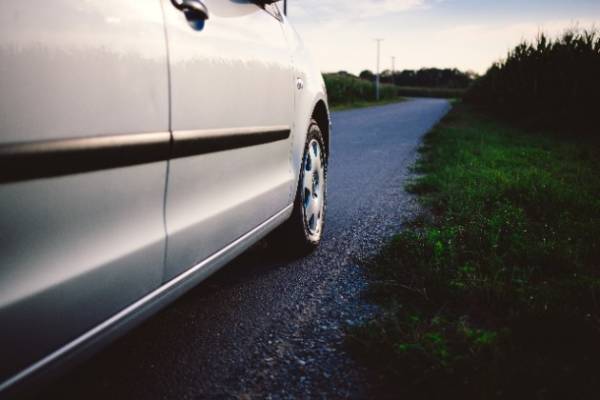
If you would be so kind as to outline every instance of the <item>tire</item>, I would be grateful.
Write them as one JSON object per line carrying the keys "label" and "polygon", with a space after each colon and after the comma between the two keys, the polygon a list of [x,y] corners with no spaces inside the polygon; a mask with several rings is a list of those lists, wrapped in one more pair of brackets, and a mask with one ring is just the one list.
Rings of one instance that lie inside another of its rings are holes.
{"label": "tire", "polygon": [[321,241],[323,234],[325,222],[327,193],[326,189],[327,177],[327,156],[322,133],[316,121],[311,120],[307,134],[292,215],[288,221],[282,226],[282,241],[286,252],[296,255],[306,254],[317,248]]}

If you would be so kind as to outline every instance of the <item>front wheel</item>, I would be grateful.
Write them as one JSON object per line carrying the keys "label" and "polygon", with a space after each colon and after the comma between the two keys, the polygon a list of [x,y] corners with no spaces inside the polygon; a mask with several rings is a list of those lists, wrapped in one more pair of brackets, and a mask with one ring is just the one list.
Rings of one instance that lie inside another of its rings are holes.
{"label": "front wheel", "polygon": [[283,227],[285,234],[288,249],[306,253],[315,249],[319,244],[322,238],[325,220],[326,206],[327,160],[322,132],[314,119],[309,126],[294,204],[292,215]]}

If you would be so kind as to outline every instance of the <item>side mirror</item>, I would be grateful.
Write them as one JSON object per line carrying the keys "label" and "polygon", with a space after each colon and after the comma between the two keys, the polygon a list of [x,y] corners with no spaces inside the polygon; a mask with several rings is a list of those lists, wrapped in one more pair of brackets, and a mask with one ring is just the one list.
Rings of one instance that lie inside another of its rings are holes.
{"label": "side mirror", "polygon": [[[282,0],[253,0],[254,2],[255,3],[262,6],[272,4],[280,1]],[[283,0],[283,11],[284,15],[287,15],[287,0]]]}

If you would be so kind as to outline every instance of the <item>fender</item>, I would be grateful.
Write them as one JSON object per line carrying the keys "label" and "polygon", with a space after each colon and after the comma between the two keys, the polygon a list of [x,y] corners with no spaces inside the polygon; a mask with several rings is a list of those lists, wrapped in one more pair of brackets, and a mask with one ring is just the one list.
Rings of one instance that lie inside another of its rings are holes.
{"label": "fender", "polygon": [[320,70],[299,35],[289,22],[286,16],[283,29],[290,46],[292,60],[294,67],[294,121],[291,129],[292,133],[291,166],[295,178],[293,188],[290,194],[290,201],[293,201],[297,185],[308,128],[312,119],[316,119],[323,134],[328,158],[330,154],[331,132],[331,121],[325,83]]}

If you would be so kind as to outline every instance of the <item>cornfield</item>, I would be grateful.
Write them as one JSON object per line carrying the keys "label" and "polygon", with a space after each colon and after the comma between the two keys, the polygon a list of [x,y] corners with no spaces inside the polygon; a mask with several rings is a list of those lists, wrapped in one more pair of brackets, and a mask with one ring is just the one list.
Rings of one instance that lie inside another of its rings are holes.
{"label": "cornfield", "polygon": [[571,29],[558,38],[551,38],[541,33],[534,42],[523,42],[510,51],[506,59],[493,65],[483,77],[479,79],[467,93],[466,100],[476,104],[486,105],[515,117],[527,118],[542,124],[580,130],[587,133],[600,134],[597,114],[600,104],[600,35],[597,29],[586,30]]}

